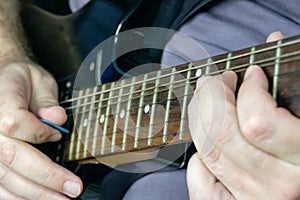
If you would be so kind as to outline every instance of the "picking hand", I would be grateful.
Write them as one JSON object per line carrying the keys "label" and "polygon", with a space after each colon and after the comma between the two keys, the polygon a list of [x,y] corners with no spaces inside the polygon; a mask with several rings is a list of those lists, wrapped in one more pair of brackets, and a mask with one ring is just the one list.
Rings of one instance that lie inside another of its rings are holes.
{"label": "picking hand", "polygon": [[61,138],[61,134],[56,130],[45,124],[39,121],[39,117],[60,125],[64,123],[67,117],[65,112],[62,108],[58,106],[57,97],[57,87],[55,81],[46,71],[39,67],[28,63],[12,63],[2,62],[0,65],[0,162],[0,199],[14,199],[18,198],[25,199],[67,199],[66,195],[71,197],[75,197],[79,195],[82,189],[82,183],[80,179],[69,171],[54,163],[48,158],[32,146],[26,143],[40,143],[57,141]]}
{"label": "picking hand", "polygon": [[28,63],[13,63],[7,64],[0,61],[0,134],[32,143],[39,143],[55,141],[59,140],[62,137],[58,131],[39,121],[39,118],[43,118],[60,125],[66,121],[67,117],[65,112],[62,108],[58,106],[57,98],[57,86],[55,81],[46,71],[39,67]]}

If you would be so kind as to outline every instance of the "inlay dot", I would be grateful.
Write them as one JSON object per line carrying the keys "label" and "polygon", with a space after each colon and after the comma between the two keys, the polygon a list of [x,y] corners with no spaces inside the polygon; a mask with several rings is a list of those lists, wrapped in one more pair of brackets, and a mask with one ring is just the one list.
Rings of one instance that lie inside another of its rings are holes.
{"label": "inlay dot", "polygon": [[67,83],[66,81],[66,87],[69,88],[73,85],[72,84],[69,80]]}
{"label": "inlay dot", "polygon": [[125,110],[123,110],[125,109],[121,110],[120,114],[120,118],[123,119],[125,116]]}
{"label": "inlay dot", "polygon": [[84,119],[83,124],[83,125],[85,128],[88,124],[88,119]]}
{"label": "inlay dot", "polygon": [[103,113],[100,117],[99,121],[101,122],[99,123],[103,123],[105,121],[105,117]]}
{"label": "inlay dot", "polygon": [[148,103],[144,108],[144,113],[148,113],[150,110],[150,105]]}
{"label": "inlay dot", "polygon": [[91,72],[94,71],[95,67],[95,63],[93,62],[91,62],[89,66],[89,69]]}
{"label": "inlay dot", "polygon": [[197,69],[196,73],[196,77],[200,77],[202,74],[202,69]]}

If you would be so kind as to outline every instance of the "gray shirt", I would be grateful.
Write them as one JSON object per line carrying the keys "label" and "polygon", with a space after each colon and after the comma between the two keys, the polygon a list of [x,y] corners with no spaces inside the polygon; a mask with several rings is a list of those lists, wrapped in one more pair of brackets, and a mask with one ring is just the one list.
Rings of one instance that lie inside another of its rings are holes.
{"label": "gray shirt", "polygon": [[[195,40],[206,51],[207,55],[212,56],[239,49],[264,43],[268,35],[275,31],[281,31],[286,38],[295,35],[300,34],[300,0],[224,0],[204,12],[199,13],[185,23],[179,30],[179,32],[186,34]],[[164,53],[162,63],[169,66],[187,62],[188,61],[168,53]],[[171,40],[174,48],[182,48],[185,44]],[[202,58],[204,54],[195,55],[191,49],[189,54],[193,54],[192,59],[197,60]]]}

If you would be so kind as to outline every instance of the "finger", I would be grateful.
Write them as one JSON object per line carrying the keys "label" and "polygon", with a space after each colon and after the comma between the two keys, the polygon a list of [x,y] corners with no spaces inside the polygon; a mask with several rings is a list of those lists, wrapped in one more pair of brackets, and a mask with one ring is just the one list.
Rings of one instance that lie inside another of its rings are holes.
{"label": "finger", "polygon": [[32,80],[32,93],[30,105],[30,110],[34,113],[39,117],[50,121],[56,124],[62,125],[66,120],[67,116],[63,108],[58,106],[58,88],[56,82],[52,76],[47,72],[41,68],[37,66],[31,68]]}
{"label": "finger", "polygon": [[[218,101],[221,99],[229,98],[233,98],[232,101],[234,101],[234,97],[227,95],[225,91],[225,87],[229,87],[233,90],[235,90],[237,77],[233,72],[225,72],[222,76],[218,76],[213,78],[209,77],[202,78],[198,80],[196,89],[195,94],[190,102],[188,111],[189,117],[189,127],[192,134],[193,140],[199,153],[200,153],[201,157],[205,157],[214,146],[216,143],[220,135],[219,134],[222,127],[225,115],[226,109],[225,101]],[[219,90],[215,90],[214,87],[219,87]],[[196,134],[198,133],[204,133],[202,134]]]}
{"label": "finger", "polygon": [[235,199],[225,186],[222,183],[218,182],[214,175],[207,169],[200,159],[198,153],[195,153],[191,158],[189,161],[187,172],[187,180],[189,195],[191,200],[196,200],[203,199],[208,200],[231,199]]}
{"label": "finger", "polygon": [[47,157],[37,150],[31,146],[25,143],[9,138],[0,135],[0,162],[4,163],[8,167],[13,170],[20,173],[20,175],[32,180],[37,184],[43,185],[48,188],[55,191],[66,194],[71,197],[75,197],[79,195],[82,189],[82,183],[80,179],[72,173],[64,168],[54,163]]}
{"label": "finger", "polygon": [[[294,163],[300,164],[300,150],[299,146],[300,140],[300,121],[285,109],[277,107],[277,104],[268,91],[268,81],[262,69],[257,66],[253,66],[248,69],[246,73],[245,79],[240,89],[237,105],[238,109],[238,115],[241,127],[242,133],[249,142],[263,150],[284,160]],[[256,105],[254,106],[248,106],[250,105]]]}
{"label": "finger", "polygon": [[267,43],[276,41],[284,38],[283,34],[282,33],[278,31],[279,32],[274,32],[269,35],[266,41]]}
{"label": "finger", "polygon": [[17,195],[26,199],[43,199],[47,200],[54,199],[66,200],[67,198],[62,195],[58,193],[41,186],[23,177],[11,170],[1,163],[0,164],[0,183],[4,189],[8,192],[7,193],[6,195],[15,196]]}
{"label": "finger", "polygon": [[[222,124],[221,128],[218,133],[213,133],[210,135],[219,135],[218,139],[215,145],[205,157],[203,157],[203,162],[207,167],[232,193],[237,199],[244,197],[244,198],[256,196],[260,199],[264,197],[265,193],[264,191],[273,187],[278,189],[272,194],[269,196],[277,196],[280,188],[284,188],[288,185],[295,175],[300,175],[299,169],[295,166],[284,162],[258,149],[251,145],[243,138],[239,129],[239,124],[237,118],[237,112],[235,102],[235,92],[233,87],[226,83],[230,82],[231,75],[227,73],[226,76],[222,76],[224,82],[222,82],[218,79],[211,79],[208,83],[212,87],[208,87],[213,92],[219,93],[225,89],[225,95],[215,101],[225,102],[225,114],[217,113],[215,115],[217,122]],[[218,102],[207,105],[205,99],[209,99],[209,93],[201,92],[206,88],[202,88],[200,92],[195,94],[199,100],[205,100],[201,103],[207,106],[213,106],[218,105]],[[215,108],[206,109],[202,110],[201,117],[209,116],[212,114],[206,113],[217,109]],[[203,130],[207,130],[212,124],[203,123],[199,123]],[[196,133],[191,130],[192,137],[197,139],[194,135],[203,133]],[[294,180],[295,185],[299,185],[299,180]],[[290,169],[290,173],[285,173],[286,169]],[[223,121],[218,121],[223,114]],[[268,180],[267,185],[265,180]]]}
{"label": "finger", "polygon": [[[190,131],[201,158],[208,169],[231,191],[237,192],[240,188],[244,188],[251,185],[251,177],[241,168],[237,165],[220,150],[219,151],[219,146],[231,139],[230,130],[233,129],[239,130],[235,116],[235,98],[234,94],[237,77],[233,72],[226,72],[221,75],[223,76],[205,78],[205,84],[201,83],[197,85],[203,85],[200,89],[198,88],[189,106]],[[205,153],[201,153],[205,149]],[[239,178],[243,176],[243,180]],[[198,147],[200,143],[202,146]],[[238,143],[234,145],[240,145]]]}
{"label": "finger", "polygon": [[10,192],[6,189],[0,185],[0,199],[3,200],[11,200],[9,199],[18,200],[24,200],[23,198],[19,197],[16,195]]}
{"label": "finger", "polygon": [[0,115],[0,134],[13,138],[19,139],[28,142],[36,144],[47,142],[57,141],[61,139],[61,135],[59,131],[39,121],[39,119],[34,115],[26,109],[9,109],[5,110],[1,110]]}

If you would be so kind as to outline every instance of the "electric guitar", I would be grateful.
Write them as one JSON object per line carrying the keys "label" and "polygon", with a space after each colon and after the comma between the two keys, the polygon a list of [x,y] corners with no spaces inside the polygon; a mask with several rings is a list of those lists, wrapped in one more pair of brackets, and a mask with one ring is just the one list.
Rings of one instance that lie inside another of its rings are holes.
{"label": "electric guitar", "polygon": [[[199,77],[217,75],[227,70],[233,70],[239,75],[239,83],[242,82],[244,73],[249,65],[258,65],[262,67],[269,80],[271,93],[280,106],[284,106],[296,116],[300,118],[300,37],[287,38],[279,41],[237,51],[177,66],[167,69],[155,71],[105,84],[93,86],[88,86],[82,89],[74,88],[75,73],[82,60],[80,53],[77,49],[72,27],[74,16],[61,17],[51,16],[57,19],[57,23],[53,25],[52,31],[39,29],[36,33],[31,33],[35,40],[39,32],[44,38],[43,42],[51,41],[49,35],[59,41],[60,46],[54,46],[48,43],[47,50],[54,52],[58,50],[60,55],[42,52],[42,57],[49,57],[61,64],[56,66],[52,63],[42,62],[44,66],[48,65],[53,73],[58,72],[55,76],[59,83],[61,104],[66,110],[69,116],[69,120],[64,127],[71,129],[71,134],[65,137],[61,142],[50,144],[50,148],[44,149],[49,156],[57,162],[64,164],[73,163],[102,163],[112,166],[121,166],[126,163],[130,163],[150,159],[160,159],[165,161],[169,164],[176,161],[178,166],[182,166],[184,159],[178,162],[178,158],[182,156],[192,142],[188,127],[187,106],[192,96],[196,81]],[[49,14],[32,7],[23,13],[28,16],[26,24],[36,24],[38,19],[50,24]],[[89,73],[94,73],[97,69],[97,57],[85,62]],[[59,29],[63,36],[59,38],[55,35]],[[179,96],[174,90],[181,91]],[[74,14],[78,17],[82,14]]]}

